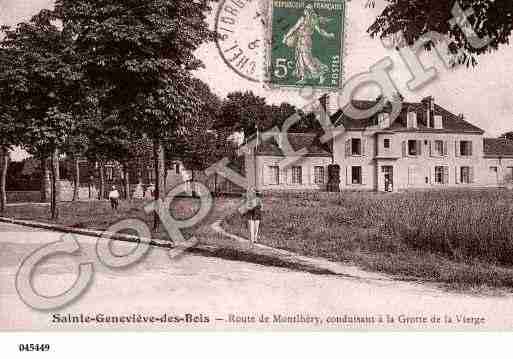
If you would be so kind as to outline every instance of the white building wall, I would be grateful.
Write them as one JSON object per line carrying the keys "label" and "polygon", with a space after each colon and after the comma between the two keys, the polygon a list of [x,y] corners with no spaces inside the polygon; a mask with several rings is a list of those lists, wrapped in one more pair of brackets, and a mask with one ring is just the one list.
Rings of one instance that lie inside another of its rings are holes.
{"label": "white building wall", "polygon": [[[485,161],[483,149],[483,136],[478,134],[437,133],[418,132],[383,132],[374,131],[350,131],[340,132],[336,137],[334,144],[334,161],[341,166],[341,190],[384,190],[384,180],[382,176],[382,166],[393,166],[393,190],[440,188],[452,187],[457,188],[495,186],[500,185],[506,171],[507,164],[498,165],[498,179],[494,180],[489,168],[495,164],[491,159]],[[348,141],[353,138],[361,139],[364,150],[361,155],[354,155],[348,152]],[[472,141],[472,156],[457,155],[456,148],[460,141]],[[448,171],[447,181],[442,184],[437,184],[434,171],[437,166],[447,167]],[[352,166],[361,166],[363,175],[362,184],[351,184],[351,170]],[[420,155],[409,155],[407,145],[409,140],[415,140],[420,142]],[[472,177],[471,183],[461,183],[461,167],[471,167]],[[437,156],[434,145],[437,140],[445,142],[447,152],[441,156]],[[384,139],[390,140],[390,148],[384,149]],[[508,159],[509,162],[513,168],[513,159]],[[406,153],[403,148],[406,144]]]}
{"label": "white building wall", "polygon": [[[397,189],[433,188],[456,187],[477,187],[483,185],[483,135],[463,134],[411,133],[397,133],[395,136],[395,141],[401,148],[401,153],[396,165],[397,176],[396,183]],[[403,144],[410,140],[418,140],[421,144],[421,155],[413,156],[403,153]],[[467,156],[456,155],[456,144],[462,141],[472,141],[472,156]],[[448,181],[442,184],[436,183],[435,176],[435,166],[448,167]],[[461,183],[460,178],[461,167],[471,167],[472,179],[471,183]],[[447,151],[445,155],[440,156],[435,153],[434,144],[437,140],[446,142]]]}
{"label": "white building wall", "polygon": [[[328,177],[328,167],[331,163],[331,157],[316,157],[288,158],[287,163],[291,164],[287,167],[283,157],[277,156],[258,156],[256,160],[257,176],[257,190],[325,190]],[[316,184],[314,176],[314,167],[319,166],[324,167],[324,184]],[[301,183],[293,183],[292,178],[292,166],[301,167],[302,176]],[[277,166],[279,169],[279,184],[274,184],[270,177],[271,166]],[[247,168],[245,173],[250,173],[251,170]]]}
{"label": "white building wall", "polygon": [[[385,187],[382,166],[393,166],[393,191],[424,189],[429,189],[513,186],[513,158],[484,158],[483,136],[478,134],[439,133],[419,132],[385,132],[375,129],[366,131],[342,131],[335,133],[333,161],[340,166],[340,190],[367,191],[383,191]],[[259,156],[257,160],[258,188],[262,190],[325,190],[328,177],[328,167],[331,163],[331,157],[307,157],[288,160],[298,160],[293,166],[302,166],[302,184],[292,183],[292,167],[285,168],[283,156]],[[410,139],[420,141],[420,155],[410,155],[403,150],[403,143],[407,144]],[[461,141],[472,141],[472,156],[457,155],[456,146]],[[314,184],[313,170],[314,166],[323,166],[325,170],[325,185]],[[348,141],[354,138],[361,139],[362,150],[358,156],[348,152]],[[270,184],[268,170],[269,166],[278,166],[280,170],[280,184]],[[446,182],[438,184],[435,177],[435,170],[437,166],[448,168]],[[461,183],[461,167],[470,167],[472,174],[471,183]],[[362,172],[362,183],[352,183],[352,167],[360,167]],[[437,155],[434,147],[437,140],[446,142],[446,153],[441,156]],[[390,148],[384,149],[384,139],[390,140]]]}
{"label": "white building wall", "polygon": [[[376,147],[374,133],[369,131],[347,131],[343,132],[336,132],[333,146],[334,156],[334,161],[341,167],[341,182],[340,186],[341,190],[375,190],[377,186],[376,163],[375,159]],[[356,138],[361,139],[362,150],[360,155],[353,155],[346,150],[347,141]],[[361,167],[362,175],[362,182],[358,184],[352,183],[352,167]]]}

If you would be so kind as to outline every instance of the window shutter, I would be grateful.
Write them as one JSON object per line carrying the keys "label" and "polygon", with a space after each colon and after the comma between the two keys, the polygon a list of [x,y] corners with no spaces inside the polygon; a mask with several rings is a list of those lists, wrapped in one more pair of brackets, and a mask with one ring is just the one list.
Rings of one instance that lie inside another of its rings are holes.
{"label": "window shutter", "polygon": [[474,168],[472,167],[470,167],[470,183],[474,183]]}
{"label": "window shutter", "polygon": [[366,156],[366,147],[367,143],[366,139],[362,138],[361,141],[361,152],[362,156]]}
{"label": "window shutter", "polygon": [[361,166],[361,183],[362,185],[366,185],[366,166]]}
{"label": "window shutter", "polygon": [[455,156],[458,157],[460,156],[460,152],[459,141],[455,141]]}
{"label": "window shutter", "polygon": [[346,185],[350,185],[351,183],[351,166],[347,166],[346,169]]}
{"label": "window shutter", "polygon": [[460,169],[457,165],[455,168],[455,183],[458,184],[460,183]]}
{"label": "window shutter", "polygon": [[419,140],[417,142],[417,156],[422,156],[422,142],[423,141]]}
{"label": "window shutter", "polygon": [[346,157],[350,157],[352,154],[351,143],[351,139],[347,139],[349,140],[346,140],[345,147],[345,151]]}
{"label": "window shutter", "polygon": [[432,158],[433,156],[433,141],[429,141],[429,154]]}
{"label": "window shutter", "polygon": [[289,184],[288,177],[288,169],[284,168],[280,168],[279,175],[280,180],[280,184]]}
{"label": "window shutter", "polygon": [[403,157],[406,157],[407,155],[407,146],[406,141],[403,141],[402,144],[402,153]]}
{"label": "window shutter", "polygon": [[444,141],[443,144],[443,156],[447,156],[448,154],[448,141]]}
{"label": "window shutter", "polygon": [[469,141],[469,146],[470,144],[469,151],[469,155],[472,156],[473,156],[473,142],[471,141]]}
{"label": "window shutter", "polygon": [[444,178],[443,180],[444,184],[449,184],[449,168],[448,166],[444,166],[443,168],[444,172]]}

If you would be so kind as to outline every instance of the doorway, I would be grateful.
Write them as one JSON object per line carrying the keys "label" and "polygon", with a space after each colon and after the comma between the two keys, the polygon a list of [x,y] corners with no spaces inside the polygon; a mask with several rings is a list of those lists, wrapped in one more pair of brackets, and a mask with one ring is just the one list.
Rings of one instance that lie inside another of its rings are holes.
{"label": "doorway", "polygon": [[393,192],[393,166],[382,166],[383,179],[384,183],[384,191],[387,192]]}

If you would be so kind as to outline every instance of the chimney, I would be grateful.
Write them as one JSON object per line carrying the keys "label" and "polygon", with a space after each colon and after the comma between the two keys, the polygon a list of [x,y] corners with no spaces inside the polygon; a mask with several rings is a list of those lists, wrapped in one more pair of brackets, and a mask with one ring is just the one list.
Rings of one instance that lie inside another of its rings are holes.
{"label": "chimney", "polygon": [[426,127],[430,128],[434,127],[434,108],[435,100],[433,96],[429,96],[422,99],[422,103],[423,103],[426,110]]}

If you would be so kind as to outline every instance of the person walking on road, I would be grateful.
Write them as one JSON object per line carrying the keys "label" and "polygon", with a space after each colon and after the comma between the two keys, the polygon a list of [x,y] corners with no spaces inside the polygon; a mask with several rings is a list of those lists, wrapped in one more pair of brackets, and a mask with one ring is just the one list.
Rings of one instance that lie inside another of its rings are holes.
{"label": "person walking on road", "polygon": [[109,193],[109,197],[111,205],[111,207],[113,210],[117,210],[118,209],[120,194],[115,185],[114,186],[113,184],[112,189]]}
{"label": "person walking on road", "polygon": [[250,243],[252,244],[257,243],[258,239],[259,230],[260,224],[262,217],[262,204],[261,193],[256,191],[254,188],[250,188],[246,194],[246,211],[245,216],[248,220],[250,235]]}

